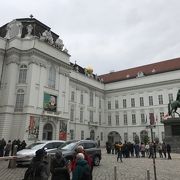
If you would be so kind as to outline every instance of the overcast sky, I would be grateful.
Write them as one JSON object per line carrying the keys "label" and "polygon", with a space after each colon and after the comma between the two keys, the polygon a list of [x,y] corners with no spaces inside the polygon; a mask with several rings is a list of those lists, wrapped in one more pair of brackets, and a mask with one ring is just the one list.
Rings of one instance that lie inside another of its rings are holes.
{"label": "overcast sky", "polygon": [[180,57],[180,0],[9,0],[1,2],[0,19],[0,26],[17,18],[27,18],[31,13],[37,19],[50,27],[52,31],[59,35],[71,55],[71,62],[77,62],[81,67],[86,67],[90,64],[93,68],[95,73],[99,75],[108,73],[113,70],[117,71],[143,65],[178,57]]}

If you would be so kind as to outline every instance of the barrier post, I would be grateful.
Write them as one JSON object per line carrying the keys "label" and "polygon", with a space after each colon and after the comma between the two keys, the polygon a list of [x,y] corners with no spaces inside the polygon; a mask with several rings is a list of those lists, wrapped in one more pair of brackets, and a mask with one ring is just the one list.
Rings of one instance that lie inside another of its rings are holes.
{"label": "barrier post", "polygon": [[[14,158],[12,159],[9,160],[8,168],[16,168],[16,158]],[[12,155],[15,156],[17,155],[17,150],[18,146],[16,145],[13,146],[13,151]]]}
{"label": "barrier post", "polygon": [[150,180],[150,172],[151,171],[147,170],[147,180]]}
{"label": "barrier post", "polygon": [[118,167],[114,166],[114,180],[117,180],[117,168]]}

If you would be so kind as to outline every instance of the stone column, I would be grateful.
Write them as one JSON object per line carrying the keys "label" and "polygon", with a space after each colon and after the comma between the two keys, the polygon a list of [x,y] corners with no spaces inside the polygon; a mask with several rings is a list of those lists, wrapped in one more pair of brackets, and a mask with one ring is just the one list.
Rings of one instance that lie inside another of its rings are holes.
{"label": "stone column", "polygon": [[33,59],[29,62],[29,74],[28,81],[27,96],[28,98],[27,103],[27,107],[28,107],[27,111],[31,113],[34,113],[35,109],[37,105],[38,101],[37,96],[38,98],[38,93],[36,91],[36,85],[38,74],[38,70],[39,70],[35,59],[31,58]]}
{"label": "stone column", "polygon": [[18,77],[19,79],[18,75],[19,75],[18,71],[18,67],[19,63],[18,65],[19,57],[16,55],[12,55],[14,56],[9,57],[6,65],[7,65],[6,75],[5,79],[6,77],[5,81],[7,84],[5,92],[3,96],[4,98],[4,105],[6,105],[8,109],[6,109],[9,113],[9,111],[12,112],[14,111],[14,107],[16,98],[16,84],[18,81]]}

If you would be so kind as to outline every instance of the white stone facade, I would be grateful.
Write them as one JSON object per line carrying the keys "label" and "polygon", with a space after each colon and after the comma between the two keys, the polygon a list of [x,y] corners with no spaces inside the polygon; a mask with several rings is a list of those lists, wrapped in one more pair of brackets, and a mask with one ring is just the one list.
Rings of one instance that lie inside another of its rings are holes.
{"label": "white stone facade", "polygon": [[[141,132],[146,131],[150,137],[149,131],[146,127],[149,121],[149,113],[154,113],[156,120],[155,137],[159,137],[160,141],[162,141],[164,130],[164,126],[160,121],[162,113],[167,113],[167,105],[169,102],[169,93],[175,100],[177,91],[180,87],[180,70],[163,73],[126,80],[105,84],[99,81],[95,78],[89,77],[73,69],[70,65],[70,56],[66,50],[58,49],[50,44],[41,40],[36,37],[28,35],[28,38],[23,38],[16,36],[10,39],[0,37],[0,72],[1,76],[0,99],[0,140],[3,136],[7,140],[19,139],[21,140],[25,139],[28,143],[38,139],[59,139],[59,135],[62,121],[67,125],[67,139],[87,139],[85,138],[99,139],[103,147],[106,141],[114,142],[119,140],[132,142],[135,134],[139,136]],[[44,110],[44,103],[45,93],[55,97],[57,102],[56,112],[53,112]],[[32,122],[38,122],[38,128],[34,134],[29,135],[30,130],[29,127]],[[25,78],[25,82],[19,82],[21,67],[25,67],[27,74]],[[52,76],[56,79],[49,79],[52,69],[56,73]],[[149,96],[153,97],[153,104],[149,106]],[[163,103],[159,105],[158,97],[163,97]],[[21,107],[22,100],[23,102],[23,109],[17,110],[17,106]],[[126,107],[123,107],[123,100],[126,100]],[[132,103],[136,104],[132,108]],[[142,102],[140,106],[140,98]],[[32,117],[33,121],[29,121]],[[18,101],[17,96],[20,98]]]}

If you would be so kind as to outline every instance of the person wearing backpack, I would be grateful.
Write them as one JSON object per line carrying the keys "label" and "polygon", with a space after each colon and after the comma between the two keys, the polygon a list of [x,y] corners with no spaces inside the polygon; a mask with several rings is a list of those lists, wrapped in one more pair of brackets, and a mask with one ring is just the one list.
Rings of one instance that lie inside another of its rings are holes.
{"label": "person wearing backpack", "polygon": [[70,180],[70,176],[67,166],[67,161],[66,161],[64,157],[63,159],[62,153],[61,151],[57,151],[54,158],[53,158],[51,162],[51,166],[50,170],[52,175],[51,180]]}
{"label": "person wearing backpack", "polygon": [[48,164],[47,161],[44,161],[44,158],[47,153],[46,152],[44,149],[40,149],[36,151],[36,155],[35,156],[32,160],[30,165],[26,171],[24,177],[24,179],[22,180],[48,180],[49,174],[48,168]]}
{"label": "person wearing backpack", "polygon": [[91,171],[90,166],[89,166],[87,161],[85,160],[84,159],[84,154],[82,153],[78,153],[76,157],[77,159],[77,164],[75,168],[72,173],[72,180],[90,180],[91,178]]}

